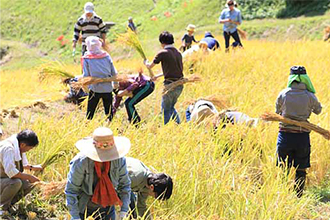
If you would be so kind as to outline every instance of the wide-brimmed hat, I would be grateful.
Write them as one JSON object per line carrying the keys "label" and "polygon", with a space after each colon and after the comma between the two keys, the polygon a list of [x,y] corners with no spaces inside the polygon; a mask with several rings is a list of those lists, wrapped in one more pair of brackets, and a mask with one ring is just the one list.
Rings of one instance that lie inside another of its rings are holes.
{"label": "wide-brimmed hat", "polygon": [[199,123],[203,121],[203,120],[207,118],[215,115],[215,113],[209,106],[205,105],[203,105],[198,108],[193,110],[191,114],[191,120],[196,122]]}
{"label": "wide-brimmed hat", "polygon": [[189,24],[186,28],[187,31],[193,31],[194,32],[196,28],[196,26],[192,24]]}
{"label": "wide-brimmed hat", "polygon": [[89,158],[94,161],[103,162],[115,160],[124,157],[129,151],[131,144],[129,139],[125,137],[118,136],[114,136],[112,131],[108,128],[104,127],[100,127],[95,129],[92,137],[87,137],[82,139],[78,141],[75,145],[81,153]]}
{"label": "wide-brimmed hat", "polygon": [[93,13],[94,11],[94,7],[93,3],[89,2],[88,2],[84,5],[84,9],[85,13]]}

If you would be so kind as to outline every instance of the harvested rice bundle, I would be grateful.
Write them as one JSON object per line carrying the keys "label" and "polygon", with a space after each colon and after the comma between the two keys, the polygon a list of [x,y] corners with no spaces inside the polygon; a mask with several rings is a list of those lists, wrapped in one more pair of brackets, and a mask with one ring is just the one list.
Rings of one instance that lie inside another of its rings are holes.
{"label": "harvested rice bundle", "polygon": [[191,83],[198,82],[202,81],[201,77],[194,75],[191,76],[187,78],[184,78],[177,81],[176,81],[164,86],[163,94],[165,94],[170,91],[177,87],[177,86],[182,85],[187,83]]}
{"label": "harvested rice bundle", "polygon": [[63,64],[57,61],[56,63],[48,64],[44,65],[39,73],[39,80],[42,81],[48,77],[55,76],[56,76],[67,79],[68,78],[73,78],[75,77],[74,74],[68,72],[64,70],[65,68]]}
{"label": "harvested rice bundle", "polygon": [[78,82],[72,82],[72,84],[71,84],[74,89],[78,89],[83,88],[83,89],[89,85],[94,84],[108,82],[119,82],[124,81],[128,79],[128,76],[125,74],[121,74],[111,77],[104,78],[90,77],[83,77],[78,80]]}
{"label": "harvested rice bundle", "polygon": [[246,39],[247,37],[247,32],[244,31],[238,28],[237,29],[237,30],[242,39]]}
{"label": "harvested rice bundle", "polygon": [[[128,32],[124,34],[119,34],[117,40],[117,41],[135,49],[141,56],[144,59],[142,60],[147,60],[144,50],[140,41],[137,34],[134,32],[130,30],[128,30]],[[153,77],[154,75],[151,69],[148,69],[150,77]]]}
{"label": "harvested rice bundle", "polygon": [[330,131],[322,128],[318,126],[308,122],[302,121],[298,121],[287,118],[284,117],[275,113],[263,113],[265,114],[261,115],[261,119],[265,120],[266,121],[277,121],[282,122],[288,124],[294,125],[311,130],[312,130],[322,135],[325,139],[330,140]]}
{"label": "harvested rice bundle", "polygon": [[[59,148],[57,149],[53,152],[49,152],[42,163],[41,162],[41,167],[43,168],[47,168],[45,167],[49,166],[55,162],[60,158],[66,155],[66,152],[61,150]],[[43,171],[35,171],[36,176],[37,175],[41,173]]]}
{"label": "harvested rice bundle", "polygon": [[40,188],[40,190],[42,193],[42,197],[43,199],[47,199],[51,197],[51,196],[55,196],[62,193],[64,191],[67,181],[66,179],[59,182],[48,182],[50,183],[44,182],[39,182],[35,183],[36,186]]}

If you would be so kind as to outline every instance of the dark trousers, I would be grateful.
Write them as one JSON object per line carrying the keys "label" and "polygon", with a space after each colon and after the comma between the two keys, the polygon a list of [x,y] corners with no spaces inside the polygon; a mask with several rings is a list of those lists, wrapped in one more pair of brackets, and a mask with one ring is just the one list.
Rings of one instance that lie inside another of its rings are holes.
{"label": "dark trousers", "polygon": [[82,45],[82,50],[81,53],[83,57],[84,55],[87,50],[87,46],[86,45]]}
{"label": "dark trousers", "polygon": [[230,36],[232,36],[234,38],[235,42],[233,45],[237,45],[238,46],[243,47],[242,42],[241,44],[240,38],[237,31],[236,31],[232,33],[228,32],[224,32],[225,44],[226,49],[229,48],[230,42]]}
{"label": "dark trousers", "polygon": [[[115,207],[113,206],[109,206],[104,208],[103,207],[99,208],[90,207],[86,207],[87,209],[87,217],[90,216],[95,217],[92,219],[99,220],[115,220]],[[80,213],[80,217],[81,219],[85,219],[85,213]]]}
{"label": "dark trousers", "polygon": [[104,108],[104,111],[110,121],[111,121],[113,116],[112,111],[112,99],[113,101],[112,93],[96,93],[91,90],[90,90],[88,99],[87,114],[87,119],[91,120],[93,118],[95,111],[100,99],[102,99]]}
{"label": "dark trousers", "polygon": [[126,109],[128,117],[129,122],[135,124],[139,123],[141,120],[141,119],[136,110],[135,105],[151,94],[154,90],[154,82],[150,82],[148,81],[145,86],[139,88],[133,91],[133,97],[129,98],[126,99],[125,104]]}
{"label": "dark trousers", "polygon": [[277,164],[283,166],[285,163],[288,167],[287,168],[293,167],[297,168],[295,178],[295,189],[299,198],[302,196],[306,179],[306,173],[305,169],[310,167],[310,137],[308,132],[301,133],[297,133],[279,132],[277,142],[277,151],[278,157]]}

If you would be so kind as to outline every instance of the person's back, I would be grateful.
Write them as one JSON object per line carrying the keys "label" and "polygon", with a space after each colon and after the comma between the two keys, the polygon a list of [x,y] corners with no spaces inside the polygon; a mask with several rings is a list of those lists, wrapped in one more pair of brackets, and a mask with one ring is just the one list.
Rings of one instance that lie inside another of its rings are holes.
{"label": "person's back", "polygon": [[158,64],[157,63],[161,62],[162,67],[165,80],[165,81],[169,80],[170,81],[174,80],[175,81],[183,77],[183,69],[182,56],[180,52],[173,46],[169,45],[164,47],[164,49],[159,52],[156,56],[154,62],[154,63]]}
{"label": "person's back", "polygon": [[205,41],[208,45],[208,48],[212,50],[214,50],[220,47],[219,42],[215,39],[211,33],[207,32],[204,37],[201,41]]}
{"label": "person's back", "polygon": [[[280,114],[284,117],[300,121],[307,121],[313,111],[316,115],[320,113],[322,108],[316,97],[313,93],[308,91],[306,85],[303,83],[293,82],[290,88],[284,89],[279,95],[276,105],[276,113]],[[309,130],[298,127],[298,126],[280,123],[280,128],[287,129],[299,130],[303,130],[309,133]]]}

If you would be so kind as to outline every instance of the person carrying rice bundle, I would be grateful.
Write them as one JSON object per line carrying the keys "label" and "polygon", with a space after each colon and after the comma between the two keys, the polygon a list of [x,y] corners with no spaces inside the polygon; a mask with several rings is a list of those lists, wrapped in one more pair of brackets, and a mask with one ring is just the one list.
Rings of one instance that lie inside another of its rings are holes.
{"label": "person carrying rice bundle", "polygon": [[74,157],[70,163],[70,169],[65,190],[66,198],[66,204],[70,213],[72,220],[84,219],[88,216],[94,216],[97,220],[101,214],[101,219],[110,220],[116,220],[115,205],[121,206],[119,215],[120,219],[124,219],[129,211],[129,207],[131,190],[131,183],[128,174],[125,156],[129,151],[131,145],[129,140],[125,137],[120,137],[114,136],[110,128],[100,127],[95,129],[92,136],[79,140],[75,145],[80,152]]}
{"label": "person carrying rice bundle", "polygon": [[221,13],[221,14],[219,18],[219,22],[220,24],[224,24],[223,27],[226,51],[227,52],[229,51],[230,37],[233,37],[235,41],[233,44],[233,47],[240,46],[238,47],[243,47],[236,27],[242,23],[242,18],[241,13],[239,9],[235,8],[235,2],[232,0],[228,0],[227,3],[228,8],[224,9]]}
{"label": "person carrying rice bundle", "polygon": [[[101,49],[102,43],[98,37],[90,36],[92,37],[87,37],[86,42],[87,46],[87,50],[86,54],[82,57],[83,77],[89,77],[104,78],[116,76],[117,72],[114,66],[111,58],[109,54]],[[112,94],[113,88],[118,88],[118,82],[105,82],[89,85],[89,91],[87,111],[87,119],[91,120],[93,117],[97,106],[100,99],[102,99],[105,113],[109,121],[111,121],[113,116],[112,111]]]}
{"label": "person carrying rice bundle", "polygon": [[[301,66],[293,66],[290,70],[290,74],[287,88],[281,91],[276,102],[276,113],[286,118],[287,118],[299,121],[307,121],[312,112],[316,114],[321,114],[322,107],[315,95],[315,90],[311,81],[307,74],[305,67]],[[310,154],[311,150],[310,139],[310,130],[290,124],[280,123],[279,128],[279,132],[277,140],[277,155],[278,165],[283,166],[287,164],[288,168],[292,167],[296,168],[295,183],[295,188],[298,197],[301,197],[303,193],[306,177],[306,169],[310,167]]]}
{"label": "person carrying rice bundle", "polygon": [[12,206],[17,202],[28,194],[34,187],[34,183],[40,181],[37,177],[33,175],[24,173],[24,170],[37,171],[42,169],[42,167],[38,165],[35,166],[29,165],[27,158],[25,153],[31,150],[36,147],[39,143],[36,133],[31,130],[27,129],[13,135],[6,139],[0,142],[0,218],[5,212],[9,212],[10,215],[13,211]]}
{"label": "person carrying rice bundle", "polygon": [[171,177],[164,173],[155,173],[151,172],[149,168],[143,163],[139,160],[134,158],[126,157],[127,167],[129,175],[131,182],[131,199],[130,208],[132,213],[131,216],[136,220],[137,216],[141,217],[145,216],[144,220],[145,219],[152,219],[149,211],[147,211],[147,206],[146,201],[149,196],[159,200],[167,200],[171,197],[173,188],[173,182]]}
{"label": "person carrying rice bundle", "polygon": [[141,119],[139,115],[136,110],[135,105],[139,103],[153,92],[155,87],[154,82],[150,80],[150,77],[142,74],[141,70],[138,75],[131,75],[126,81],[119,82],[119,87],[115,99],[113,110],[113,115],[117,110],[121,101],[124,96],[129,96],[125,101],[125,105],[128,117],[129,122],[137,126]]}
{"label": "person carrying rice bundle", "polygon": [[85,41],[87,37],[92,36],[94,36],[102,38],[102,43],[105,44],[106,36],[106,27],[101,17],[98,16],[95,12],[93,3],[89,2],[87,2],[84,7],[84,11],[85,13],[79,18],[74,27],[74,34],[72,48],[73,46],[73,55],[75,55],[75,51],[77,42],[79,39],[80,31],[82,35],[82,56],[84,55],[87,49],[86,41]]}
{"label": "person carrying rice bundle", "polygon": [[[159,36],[159,40],[163,49],[159,51],[152,62],[144,61],[147,68],[151,69],[157,64],[161,63],[163,72],[152,78],[152,81],[155,81],[158,77],[165,76],[164,85],[169,85],[174,82],[178,81],[183,78],[183,69],[182,56],[180,52],[174,47],[174,38],[172,34],[164,30]],[[176,123],[180,124],[180,118],[175,108],[176,103],[183,90],[183,85],[178,85],[170,91],[166,92],[162,97],[162,111],[164,115],[164,124],[166,125],[172,118]]]}
{"label": "person carrying rice bundle", "polygon": [[78,82],[78,80],[82,77],[84,76],[80,75],[73,78],[69,78],[65,80],[64,81],[65,84],[69,85],[69,93],[64,97],[64,101],[68,103],[73,103],[78,105],[89,95],[81,88],[77,89],[72,86],[73,81],[74,82]]}

